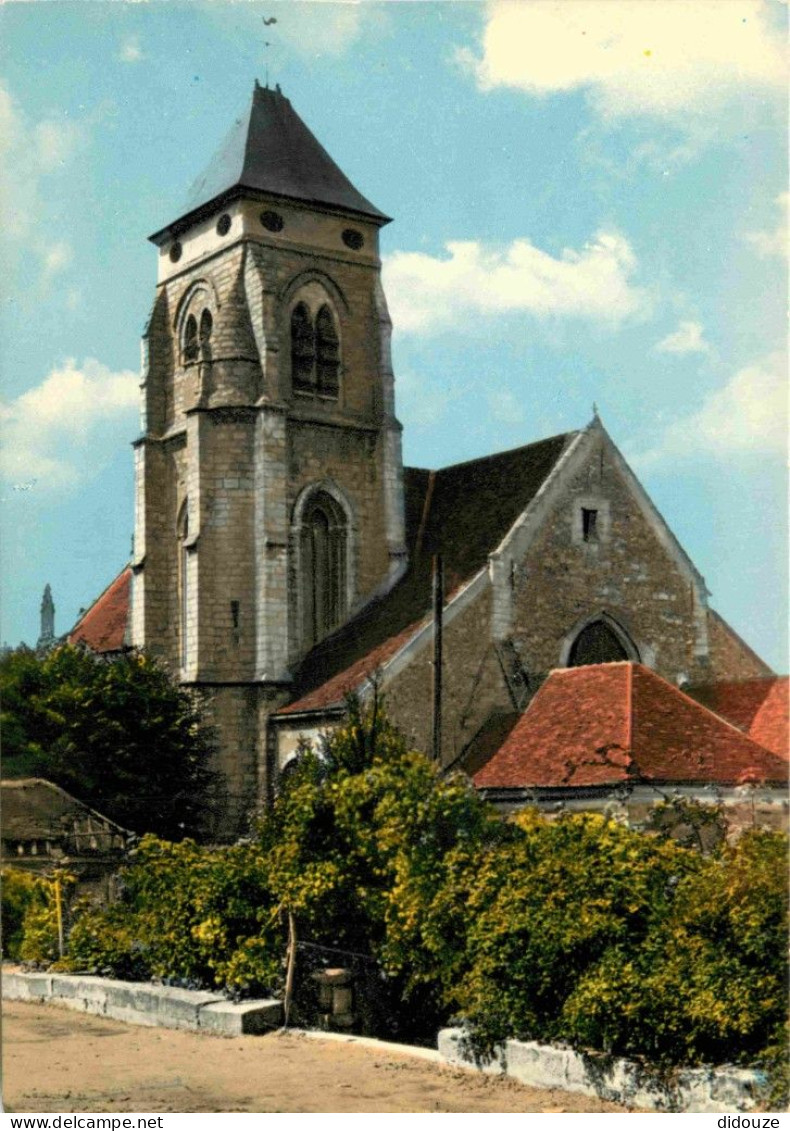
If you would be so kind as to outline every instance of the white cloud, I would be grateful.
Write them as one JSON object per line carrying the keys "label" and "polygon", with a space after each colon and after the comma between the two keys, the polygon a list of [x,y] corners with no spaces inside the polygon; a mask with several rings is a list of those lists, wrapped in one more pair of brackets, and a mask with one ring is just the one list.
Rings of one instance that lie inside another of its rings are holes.
{"label": "white cloud", "polygon": [[706,454],[725,459],[740,455],[785,454],[788,441],[788,395],[785,359],[779,354],[773,354],[739,370],[725,386],[708,394],[698,410],[676,420],[667,426],[655,448],[634,458],[634,463],[642,469],[692,455]]}
{"label": "white cloud", "polygon": [[135,63],[141,61],[144,57],[140,44],[139,37],[135,35],[127,38],[121,46],[119,54],[119,59],[124,62],[129,63]]}
{"label": "white cloud", "polygon": [[704,340],[702,324],[694,321],[685,320],[680,322],[677,330],[667,336],[655,345],[655,349],[660,352],[667,352],[677,354],[700,353],[706,353],[710,351],[710,344]]}
{"label": "white cloud", "polygon": [[8,481],[37,480],[40,489],[58,491],[71,488],[96,475],[134,431],[139,397],[139,375],[131,371],[114,372],[97,360],[88,358],[81,367],[72,359],[53,369],[41,383],[8,403],[0,402],[0,472]]}
{"label": "white cloud", "polygon": [[83,138],[83,131],[80,125],[65,118],[61,120],[51,119],[42,121],[35,126],[33,133],[35,162],[41,172],[48,172],[64,165],[75,154]]}
{"label": "white cloud", "polygon": [[557,258],[534,246],[528,239],[518,239],[503,248],[489,247],[478,241],[451,241],[446,244],[447,257],[439,258],[420,252],[395,252],[384,261],[384,281],[395,330],[428,334],[452,327],[461,329],[473,318],[497,316],[509,312],[525,312],[541,317],[573,317],[613,323],[642,312],[647,306],[646,293],[630,284],[637,260],[627,240],[617,233],[600,232],[579,251],[565,248]]}
{"label": "white cloud", "polygon": [[599,111],[609,119],[641,114],[683,122],[686,114],[716,111],[726,97],[754,88],[783,90],[786,79],[783,36],[769,24],[772,6],[764,0],[568,0],[494,0],[489,6],[480,57],[465,49],[459,53],[459,60],[473,70],[483,90],[505,85],[537,96],[586,89]]}
{"label": "white cloud", "polygon": [[761,257],[788,256],[788,218],[790,211],[790,193],[784,192],[777,197],[775,202],[781,213],[778,225],[773,231],[757,231],[746,233],[744,237],[756,250]]}
{"label": "white cloud", "polygon": [[41,264],[41,278],[45,283],[69,264],[71,254],[64,240],[53,245],[46,237],[44,193],[48,178],[53,178],[66,169],[87,141],[91,124],[88,120],[76,122],[66,118],[48,118],[35,123],[27,121],[15,105],[9,91],[0,82],[0,199],[3,203],[3,219],[2,238],[8,248],[23,249],[25,254],[32,251]]}
{"label": "white cloud", "polygon": [[43,275],[45,280],[49,280],[68,266],[72,258],[72,249],[66,241],[59,241],[47,249],[43,256]]}

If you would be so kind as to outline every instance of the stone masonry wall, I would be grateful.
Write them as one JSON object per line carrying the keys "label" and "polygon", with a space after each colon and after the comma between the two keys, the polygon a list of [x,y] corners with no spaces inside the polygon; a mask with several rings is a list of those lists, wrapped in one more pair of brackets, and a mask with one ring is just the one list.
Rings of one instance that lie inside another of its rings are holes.
{"label": "stone masonry wall", "polygon": [[[492,712],[514,709],[490,633],[491,611],[491,588],[487,584],[481,593],[443,628],[443,697],[442,764],[447,765],[458,757]],[[413,747],[430,755],[432,740],[433,639],[430,631],[424,635],[424,642],[409,664],[385,686],[387,709],[392,720],[406,736]]]}
{"label": "stone masonry wall", "polygon": [[[382,585],[401,549],[386,486],[401,470],[390,466],[398,449],[388,442],[399,428],[393,416],[375,225],[361,223],[366,240],[360,253],[346,248],[340,236],[349,219],[296,206],[283,207],[283,234],[264,234],[257,219],[261,206],[233,205],[231,234],[223,241],[209,219],[182,237],[183,258],[171,264],[167,247],[160,256],[160,282],[144,345],[144,441],[139,454],[135,641],[160,655],[187,682],[208,693],[217,739],[217,810],[224,812],[221,835],[234,835],[268,788],[267,715],[286,698],[287,658],[299,655],[295,596],[299,583],[291,557],[298,538],[292,518],[299,496],[312,486],[328,485],[346,500],[351,515],[349,537],[353,549],[351,610]],[[340,341],[341,369],[338,398],[293,392],[290,369],[290,314],[301,295],[332,308]],[[212,333],[195,360],[184,357],[183,331],[188,314],[199,322],[204,310],[212,315]],[[182,666],[180,577],[187,561],[187,663]],[[189,531],[184,554],[178,519],[188,501]]]}
{"label": "stone masonry wall", "polygon": [[[544,673],[563,664],[563,649],[587,619],[605,611],[626,631],[637,648],[640,660],[674,683],[683,676],[694,678],[710,669],[694,655],[697,644],[696,595],[688,573],[681,570],[660,541],[621,474],[605,441],[601,438],[582,467],[570,478],[521,562],[515,564],[511,579],[513,591],[513,640],[525,671],[531,674]],[[598,540],[587,543],[580,536],[580,510],[583,505],[598,510]]]}
{"label": "stone masonry wall", "polygon": [[711,670],[715,679],[732,680],[751,679],[772,674],[771,669],[750,650],[719,616],[712,612],[708,615],[708,626],[711,654]]}

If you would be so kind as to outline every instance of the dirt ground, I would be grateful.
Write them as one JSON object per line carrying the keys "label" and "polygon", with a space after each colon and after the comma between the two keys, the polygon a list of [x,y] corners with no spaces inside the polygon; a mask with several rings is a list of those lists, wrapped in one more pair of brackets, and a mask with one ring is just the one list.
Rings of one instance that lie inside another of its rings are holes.
{"label": "dirt ground", "polygon": [[438,1112],[621,1112],[627,1109],[567,1093],[528,1088],[506,1079],[482,1075],[351,1042],[310,1038],[294,1033],[228,1039],[189,1032],[141,1027],[79,1013],[58,1006],[3,1002],[3,1095],[6,1112],[253,1112],[257,1113]]}

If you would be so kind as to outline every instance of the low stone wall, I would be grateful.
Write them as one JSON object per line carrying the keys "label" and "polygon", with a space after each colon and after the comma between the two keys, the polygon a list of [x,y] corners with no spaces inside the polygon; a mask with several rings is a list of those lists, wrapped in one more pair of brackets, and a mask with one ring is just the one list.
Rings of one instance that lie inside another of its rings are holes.
{"label": "low stone wall", "polygon": [[81,1011],[142,1025],[199,1030],[225,1036],[262,1033],[282,1024],[282,1004],[276,1000],[256,1000],[238,1003],[228,1001],[216,993],[187,990],[148,983],[136,983],[91,976],[25,972],[4,968],[2,972],[2,994],[4,999],[39,1002],[51,1002]]}
{"label": "low stone wall", "polygon": [[594,1054],[583,1054],[570,1049],[508,1039],[494,1061],[486,1065],[476,1065],[473,1057],[462,1050],[463,1030],[447,1029],[439,1032],[438,1045],[440,1054],[447,1063],[458,1066],[477,1067],[483,1072],[506,1075],[525,1085],[580,1093],[637,1108],[668,1112],[721,1113],[754,1110],[766,1085],[765,1076],[760,1072],[727,1066],[714,1068],[680,1069],[668,1081],[659,1081],[636,1062]]}

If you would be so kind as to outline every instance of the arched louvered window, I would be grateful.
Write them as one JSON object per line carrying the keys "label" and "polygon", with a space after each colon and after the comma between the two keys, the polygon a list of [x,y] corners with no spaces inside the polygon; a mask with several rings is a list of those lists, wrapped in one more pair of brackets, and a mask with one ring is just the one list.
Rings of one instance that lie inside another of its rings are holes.
{"label": "arched louvered window", "polygon": [[320,490],[310,499],[303,514],[301,529],[301,586],[303,633],[303,643],[309,649],[340,624],[346,611],[346,563],[348,531],[346,519],[342,509],[328,493]]}
{"label": "arched louvered window", "polygon": [[291,354],[292,382],[295,389],[312,391],[315,383],[315,346],[313,325],[307,306],[300,301],[291,313]]}
{"label": "arched louvered window", "polygon": [[191,313],[187,318],[184,328],[183,345],[183,359],[184,363],[196,361],[198,357],[198,328],[196,318]]}
{"label": "arched louvered window", "polygon": [[202,350],[206,351],[210,345],[210,341],[213,328],[213,319],[210,311],[206,307],[201,314],[199,328],[199,343]]}
{"label": "arched louvered window", "polygon": [[336,396],[339,388],[339,341],[332,313],[328,305],[320,307],[316,320],[316,372],[318,392],[327,395]]}
{"label": "arched louvered window", "polygon": [[582,629],[571,647],[568,659],[568,667],[621,661],[636,658],[629,654],[624,643],[610,626],[604,620],[596,620]]}

